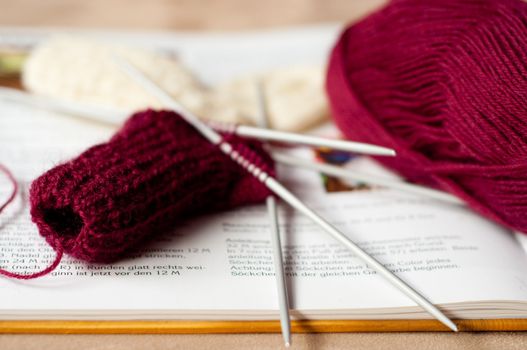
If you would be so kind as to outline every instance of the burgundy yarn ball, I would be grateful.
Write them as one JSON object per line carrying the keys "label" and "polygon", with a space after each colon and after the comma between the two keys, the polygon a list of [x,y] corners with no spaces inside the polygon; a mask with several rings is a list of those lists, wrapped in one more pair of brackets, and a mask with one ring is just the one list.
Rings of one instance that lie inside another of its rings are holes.
{"label": "burgundy yarn ball", "polygon": [[[136,249],[157,234],[174,227],[183,220],[203,213],[227,209],[242,205],[263,201],[270,193],[266,187],[204,138],[180,116],[173,112],[148,110],[133,115],[109,142],[92,147],[76,158],[49,170],[33,182],[30,189],[31,215],[41,234],[58,252],[63,250],[72,256],[90,262],[112,262]],[[232,135],[223,135],[237,151],[269,174],[274,176],[274,164],[259,142],[242,140]]]}
{"label": "burgundy yarn ball", "polygon": [[385,165],[396,170],[409,180],[422,183],[449,191],[464,200],[476,211],[515,230],[527,231],[527,4],[519,0],[440,1],[436,0],[395,0],[376,13],[345,29],[332,52],[328,70],[326,86],[334,119],[344,134],[353,140],[376,143],[396,149],[398,156],[394,158],[377,158]]}

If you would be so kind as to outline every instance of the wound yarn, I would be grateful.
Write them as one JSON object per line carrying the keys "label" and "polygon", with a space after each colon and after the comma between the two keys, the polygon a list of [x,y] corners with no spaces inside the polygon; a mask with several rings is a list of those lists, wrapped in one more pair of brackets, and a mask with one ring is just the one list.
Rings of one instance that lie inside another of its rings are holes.
{"label": "wound yarn", "polygon": [[395,158],[376,158],[383,164],[396,170],[409,180],[446,190],[466,201],[472,208],[491,219],[521,232],[527,231],[527,4],[519,0],[455,0],[451,1],[429,0],[395,0],[379,11],[344,30],[331,54],[327,76],[326,86],[334,119],[344,135],[357,141],[370,142],[393,148],[398,152]]}
{"label": "wound yarn", "polygon": [[[109,142],[92,147],[76,158],[49,170],[33,182],[30,189],[31,216],[40,233],[53,248],[85,261],[106,263],[115,261],[138,248],[156,235],[176,226],[181,221],[197,215],[263,201],[270,193],[266,187],[204,138],[180,116],[173,112],[148,110],[133,115]],[[241,155],[274,177],[274,164],[259,142],[243,140],[233,135],[223,135]]]}

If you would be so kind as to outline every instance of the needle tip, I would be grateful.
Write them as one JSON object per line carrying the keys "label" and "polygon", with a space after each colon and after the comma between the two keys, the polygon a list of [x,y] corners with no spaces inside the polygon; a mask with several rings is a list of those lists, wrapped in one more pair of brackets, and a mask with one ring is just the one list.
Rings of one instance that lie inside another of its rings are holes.
{"label": "needle tip", "polygon": [[285,347],[288,348],[289,348],[291,344],[289,343],[291,342],[285,342]]}
{"label": "needle tip", "polygon": [[444,322],[443,323],[454,332],[458,332],[459,331],[457,325],[449,319],[443,321],[446,321]]}
{"label": "needle tip", "polygon": [[379,146],[374,146],[370,146],[373,148],[368,149],[368,152],[364,152],[374,155],[385,156],[396,156],[397,154],[395,150],[387,147]]}

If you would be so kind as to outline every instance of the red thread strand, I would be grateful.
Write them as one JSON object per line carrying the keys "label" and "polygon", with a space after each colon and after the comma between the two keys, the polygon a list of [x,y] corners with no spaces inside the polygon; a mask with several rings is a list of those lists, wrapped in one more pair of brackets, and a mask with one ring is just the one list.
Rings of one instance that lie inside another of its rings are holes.
{"label": "red thread strand", "polygon": [[17,273],[11,272],[4,269],[0,269],[0,274],[10,278],[16,279],[25,280],[33,279],[45,276],[52,272],[57,268],[61,261],[63,256],[63,248],[58,244],[55,248],[56,256],[53,262],[46,268],[40,271],[31,274]]}
{"label": "red thread strand", "polygon": [[12,190],[11,194],[7,199],[0,207],[0,213],[2,213],[5,208],[14,201],[15,198],[18,192],[18,184],[16,180],[9,169],[5,166],[1,164],[0,165],[0,171],[4,173],[12,184]]}
{"label": "red thread strand", "polygon": [[[25,280],[32,279],[44,276],[54,271],[59,264],[62,259],[63,251],[59,244],[57,245],[56,252],[56,257],[54,261],[46,268],[40,271],[33,273],[29,274],[17,273],[11,272],[4,269],[0,268],[0,275],[6,276],[10,278],[19,279]],[[8,178],[12,185],[12,190],[11,194],[8,198],[0,207],[0,213],[10,204],[14,201],[19,189],[18,184],[15,178],[9,169],[5,165],[0,164],[0,171],[4,173]]]}

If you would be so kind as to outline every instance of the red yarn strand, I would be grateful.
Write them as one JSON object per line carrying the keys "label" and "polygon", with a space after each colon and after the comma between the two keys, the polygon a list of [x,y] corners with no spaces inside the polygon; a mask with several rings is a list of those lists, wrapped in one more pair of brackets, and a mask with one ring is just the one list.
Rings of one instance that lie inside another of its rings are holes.
{"label": "red yarn strand", "polygon": [[[0,274],[7,277],[16,279],[27,280],[41,277],[46,275],[52,272],[58,266],[62,259],[63,255],[63,250],[58,244],[55,250],[56,250],[56,255],[55,259],[48,267],[43,270],[34,273],[28,274],[23,274],[11,272],[4,269],[0,268]],[[0,164],[0,171],[4,173],[10,181],[12,185],[12,190],[11,194],[8,198],[0,207],[0,213],[9,205],[14,201],[18,192],[19,188],[18,184],[15,178],[9,169],[5,165]]]}
{"label": "red yarn strand", "polygon": [[4,173],[12,184],[12,190],[11,194],[7,199],[0,207],[0,213],[2,213],[5,208],[14,201],[15,198],[18,192],[18,184],[16,180],[8,168],[1,164],[0,165],[0,171]]}
{"label": "red yarn strand", "polygon": [[0,274],[10,278],[16,279],[25,280],[33,279],[45,276],[54,271],[60,263],[62,259],[63,255],[63,250],[60,245],[55,247],[56,255],[55,259],[48,267],[40,271],[34,273],[28,274],[24,274],[11,272],[4,269],[0,269]]}

